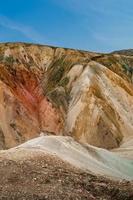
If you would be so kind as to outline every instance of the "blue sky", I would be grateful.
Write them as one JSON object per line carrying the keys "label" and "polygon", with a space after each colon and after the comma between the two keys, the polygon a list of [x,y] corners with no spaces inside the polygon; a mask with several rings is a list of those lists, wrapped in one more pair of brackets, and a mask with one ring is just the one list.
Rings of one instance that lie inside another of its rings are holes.
{"label": "blue sky", "polygon": [[133,48],[133,0],[5,0],[7,1],[1,0],[0,3],[0,42],[18,41],[31,42],[50,45],[74,48],[95,51],[104,52],[108,52],[119,49]]}

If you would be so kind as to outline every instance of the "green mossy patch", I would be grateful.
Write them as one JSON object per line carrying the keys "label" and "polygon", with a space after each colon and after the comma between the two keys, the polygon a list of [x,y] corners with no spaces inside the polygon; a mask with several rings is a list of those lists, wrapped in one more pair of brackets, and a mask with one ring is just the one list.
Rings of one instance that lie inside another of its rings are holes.
{"label": "green mossy patch", "polygon": [[49,81],[53,81],[55,84],[59,82],[61,79],[64,73],[64,69],[61,65],[61,68],[60,66],[58,67],[54,70],[52,75],[50,79],[52,79]]}
{"label": "green mossy patch", "polygon": [[4,57],[1,53],[0,55],[0,61],[1,63],[4,59]]}
{"label": "green mossy patch", "polygon": [[0,57],[0,62],[4,63],[8,65],[12,65],[15,61],[15,60],[12,55],[8,56],[5,57],[5,56],[1,54]]}
{"label": "green mossy patch", "polygon": [[66,60],[67,59],[63,56],[57,60],[53,63],[51,65],[48,70],[44,76],[43,87],[45,95],[52,91],[56,87],[62,86],[65,90],[65,87],[68,83],[70,78],[66,77],[66,75],[69,70],[71,66],[71,62]]}
{"label": "green mossy patch", "polygon": [[7,64],[12,65],[15,61],[13,57],[14,56],[9,55],[11,56],[7,56],[4,58],[4,62]]}
{"label": "green mossy patch", "polygon": [[133,74],[133,68],[127,59],[122,59],[121,61],[121,65],[123,69],[123,70],[130,78]]}
{"label": "green mossy patch", "polygon": [[59,87],[55,89],[47,94],[47,98],[53,103],[54,103],[55,107],[59,108],[62,107],[65,112],[67,111],[68,103],[68,95],[64,89],[63,87]]}
{"label": "green mossy patch", "polygon": [[59,83],[59,86],[65,87],[69,82],[69,78],[67,77],[63,78]]}

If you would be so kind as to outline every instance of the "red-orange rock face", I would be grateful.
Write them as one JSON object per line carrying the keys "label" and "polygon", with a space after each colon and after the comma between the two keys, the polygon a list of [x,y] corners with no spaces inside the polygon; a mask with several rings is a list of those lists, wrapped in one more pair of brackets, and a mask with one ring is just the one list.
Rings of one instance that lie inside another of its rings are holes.
{"label": "red-orange rock face", "polygon": [[45,131],[56,135],[61,134],[72,135],[81,141],[105,148],[112,148],[117,147],[122,140],[128,136],[132,136],[133,128],[133,121],[132,117],[133,109],[133,102],[132,69],[133,58],[128,56],[128,63],[132,64],[126,68],[123,67],[125,63],[125,56],[113,55],[106,55],[74,50],[35,45],[17,43],[15,44],[0,44],[0,149],[8,148],[16,145],[36,136]]}
{"label": "red-orange rock face", "polygon": [[6,148],[14,146],[18,143],[24,142],[26,140],[30,139],[31,137],[35,137],[40,130],[39,129],[39,124],[37,118],[28,111],[27,108],[24,103],[20,101],[10,90],[6,85],[1,82],[0,83],[0,125],[1,135],[0,133],[1,139],[1,148]]}
{"label": "red-orange rock face", "polygon": [[[28,69],[27,64],[24,60],[18,61],[16,57],[14,57],[17,61],[13,65],[12,61],[2,62],[0,64],[0,80],[1,78],[0,85],[0,128],[1,144],[1,148],[8,148],[16,145],[17,144],[36,136],[42,131],[46,131],[51,132],[54,134],[59,134],[62,130],[62,124],[61,117],[58,111],[47,98],[44,94],[41,83],[42,77],[44,73],[33,65],[35,67],[32,69]],[[3,53],[3,60],[8,58],[10,59],[13,52],[12,49],[10,57],[5,58]],[[2,53],[6,52],[5,48]]]}

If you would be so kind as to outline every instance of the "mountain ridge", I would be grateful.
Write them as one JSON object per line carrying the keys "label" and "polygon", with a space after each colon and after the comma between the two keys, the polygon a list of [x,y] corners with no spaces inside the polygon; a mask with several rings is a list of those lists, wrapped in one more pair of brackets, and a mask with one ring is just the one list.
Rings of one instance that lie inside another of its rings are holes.
{"label": "mountain ridge", "polygon": [[109,149],[118,147],[125,138],[132,135],[133,128],[132,115],[132,102],[133,88],[132,84],[133,76],[132,70],[133,58],[115,54],[99,54],[92,52],[81,51],[70,49],[59,48],[33,44],[17,43],[8,43],[4,44],[0,44],[0,81],[1,96],[0,109],[2,117],[0,121],[1,138],[2,144],[1,148],[7,148],[12,147],[36,136],[42,132],[47,132],[58,135],[70,135],[79,141],[86,142],[92,145]]}

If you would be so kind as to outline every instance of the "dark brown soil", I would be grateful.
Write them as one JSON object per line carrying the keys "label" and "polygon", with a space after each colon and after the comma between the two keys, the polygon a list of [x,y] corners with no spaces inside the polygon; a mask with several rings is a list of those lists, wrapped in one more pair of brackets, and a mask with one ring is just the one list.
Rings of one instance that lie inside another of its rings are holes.
{"label": "dark brown soil", "polygon": [[8,156],[4,153],[0,154],[0,200],[133,200],[133,183],[125,181],[121,181],[117,182],[101,177],[95,176],[77,169],[66,163],[62,161],[56,157],[36,152],[32,152],[32,156],[28,155],[28,154],[24,149],[23,154],[27,155],[22,157],[22,152],[17,152],[13,158],[9,152]]}

